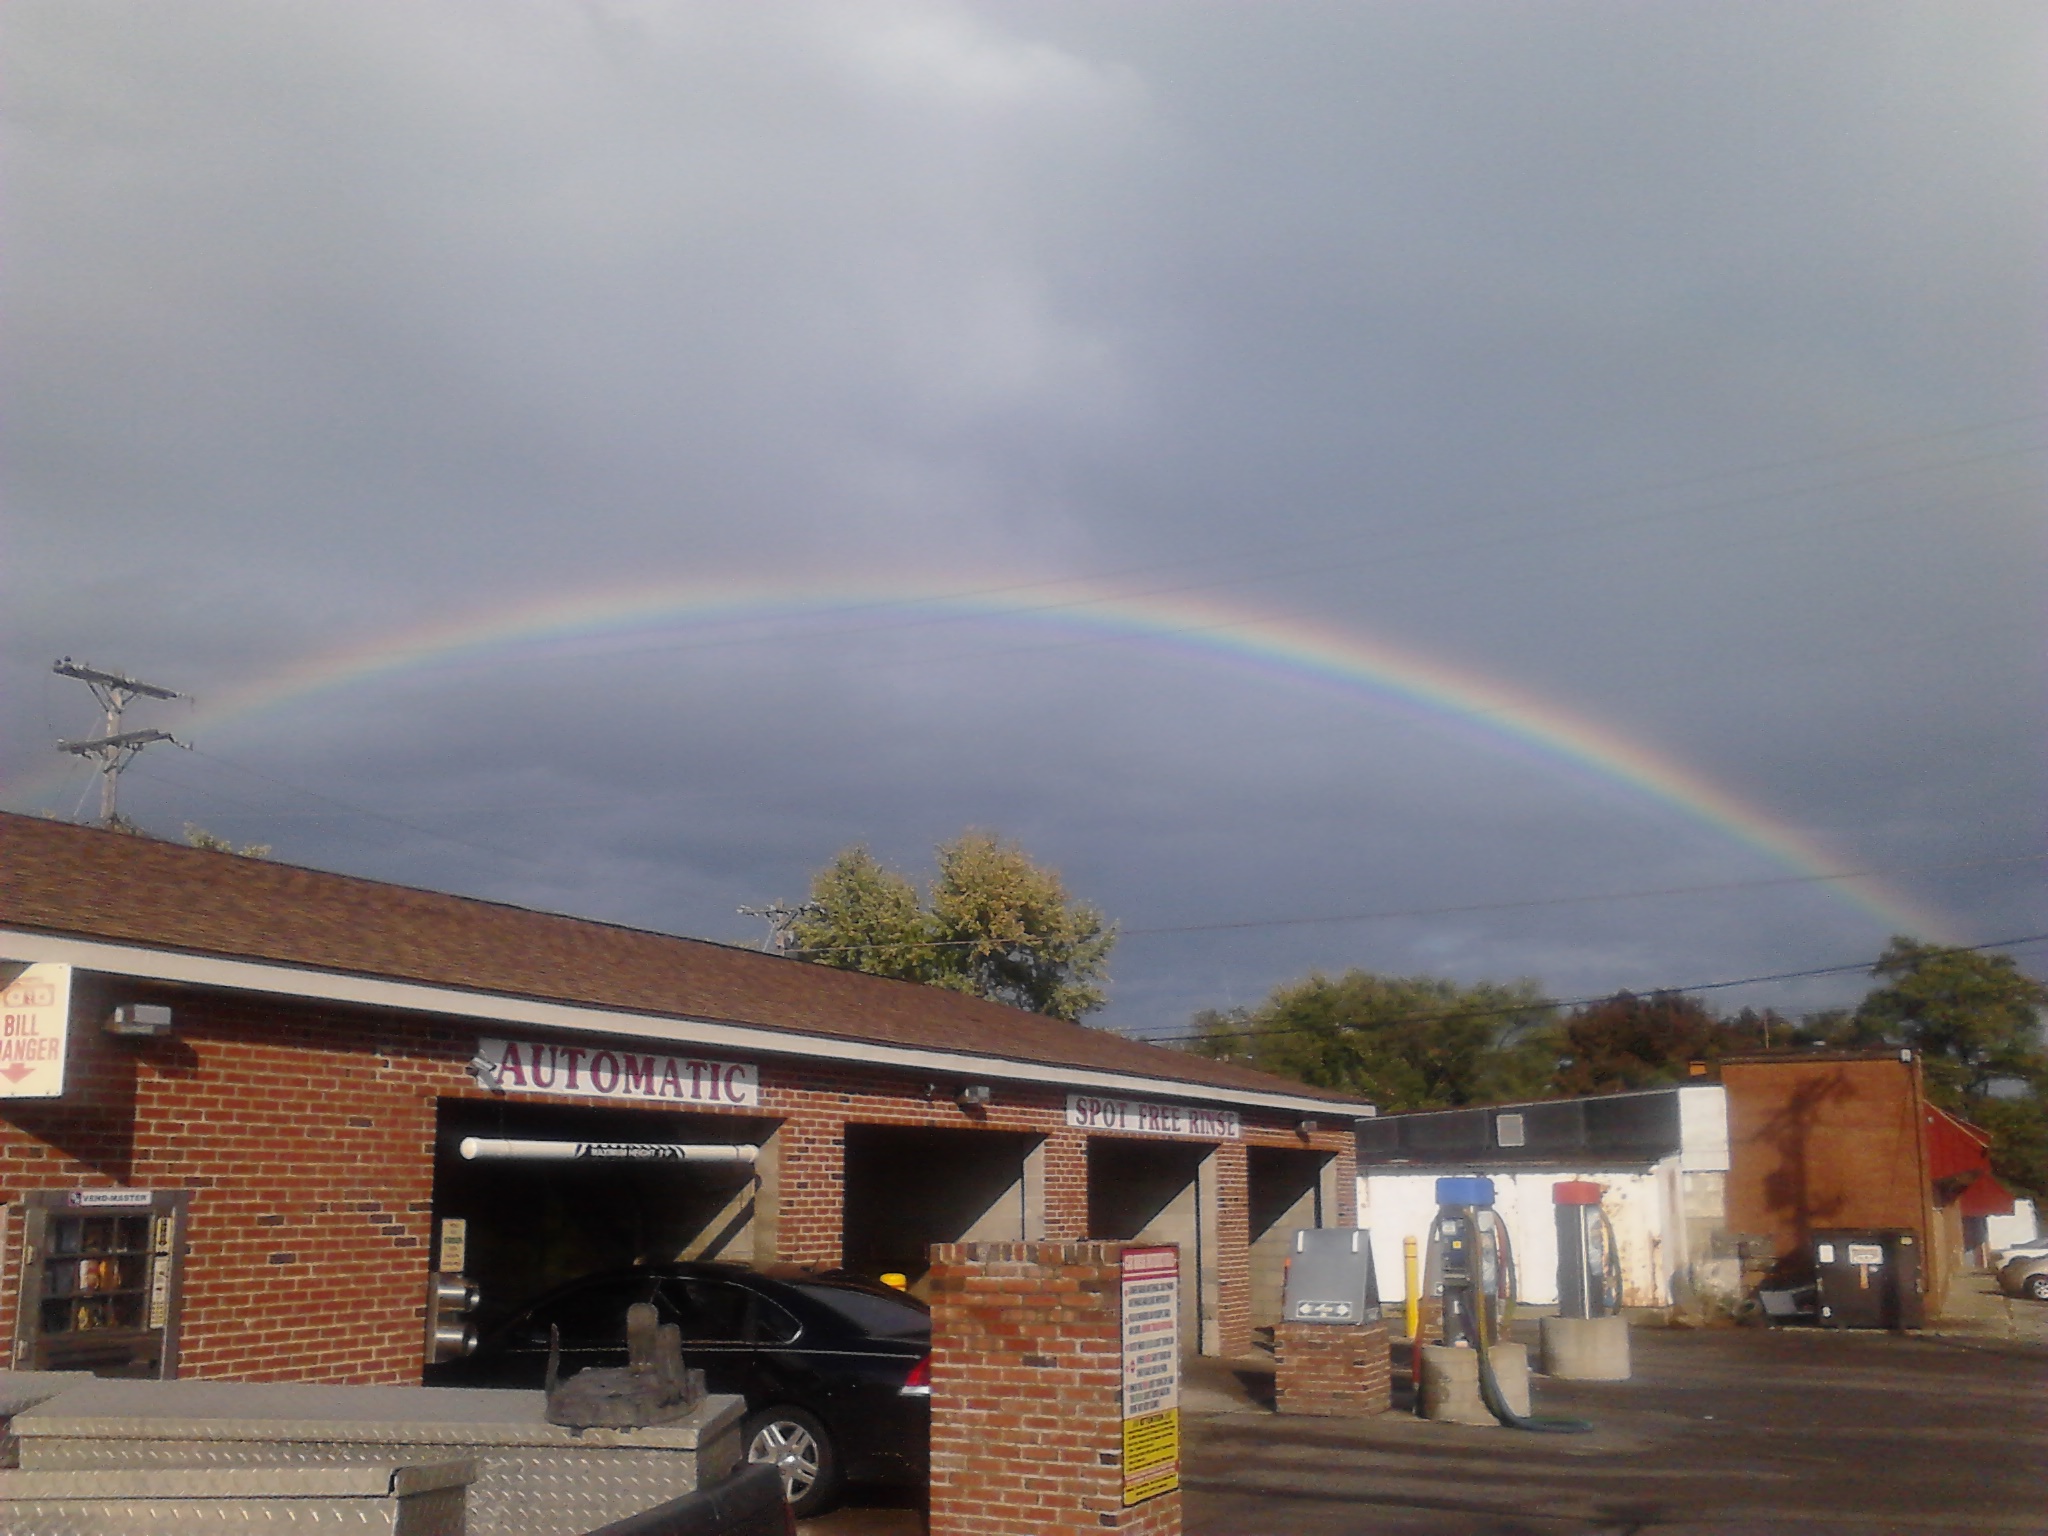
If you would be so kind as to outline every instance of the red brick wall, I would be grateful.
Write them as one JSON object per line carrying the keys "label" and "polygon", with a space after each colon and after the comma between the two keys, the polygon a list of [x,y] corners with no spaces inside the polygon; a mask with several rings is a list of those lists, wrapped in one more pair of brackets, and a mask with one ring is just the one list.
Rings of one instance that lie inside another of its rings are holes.
{"label": "red brick wall", "polygon": [[[1893,1228],[1916,1232],[1926,1255],[1934,1245],[1918,1063],[1890,1057],[1861,1060],[1826,1059],[1723,1063],[1722,1080],[1727,1092],[1730,1140],[1727,1206],[1731,1230],[1772,1235],[1778,1257],[1801,1265],[1812,1230],[1835,1228]],[[1945,1278],[1938,1264],[1925,1276],[1931,1313],[1939,1309]]]}
{"label": "red brick wall", "polygon": [[[488,1099],[463,1070],[485,1026],[237,994],[121,987],[121,1001],[166,1001],[176,1010],[175,1034],[157,1041],[114,1041],[95,1027],[108,999],[92,977],[78,977],[66,1099],[0,1106],[0,1199],[15,1201],[24,1191],[118,1184],[191,1191],[180,1374],[189,1377],[405,1383],[418,1380],[425,1280],[432,1255],[432,1146],[437,1098]],[[996,1083],[994,1104],[970,1114],[951,1099],[952,1083],[928,1099],[922,1077],[870,1068],[762,1061],[761,1105],[731,1114],[780,1119],[778,1257],[823,1266],[840,1260],[846,1123],[990,1128],[1042,1135],[1046,1237],[1072,1241],[1087,1236],[1086,1135],[1066,1127],[1064,1089]],[[1222,1143],[1219,1186],[1225,1197],[1216,1261],[1224,1288],[1225,1347],[1243,1350],[1243,1143]],[[1246,1139],[1337,1152],[1342,1203],[1351,1203],[1349,1134],[1328,1129],[1301,1139],[1290,1115],[1245,1115]],[[0,1339],[13,1340],[22,1225],[18,1209],[6,1223],[0,1285]],[[520,1101],[589,1107],[589,1099],[523,1094]]]}
{"label": "red brick wall", "polygon": [[1353,1327],[1284,1321],[1276,1327],[1276,1410],[1282,1413],[1323,1416],[1373,1416],[1389,1410],[1391,1379],[1388,1329],[1382,1322]]}
{"label": "red brick wall", "polygon": [[1234,1358],[1251,1352],[1251,1329],[1248,1182],[1245,1144],[1241,1141],[1221,1143],[1216,1156],[1218,1203],[1216,1250],[1218,1350],[1224,1358]]}
{"label": "red brick wall", "polygon": [[1121,1251],[1120,1243],[947,1244],[934,1249],[930,1532],[935,1536],[1088,1536],[1105,1530],[1168,1536],[1181,1530],[1180,1494],[1171,1491],[1127,1510],[1122,1506],[1121,1371]]}

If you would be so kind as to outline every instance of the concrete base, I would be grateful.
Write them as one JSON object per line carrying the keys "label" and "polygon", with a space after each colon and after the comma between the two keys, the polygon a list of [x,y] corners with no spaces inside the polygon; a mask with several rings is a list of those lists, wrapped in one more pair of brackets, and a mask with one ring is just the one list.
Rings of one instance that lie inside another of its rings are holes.
{"label": "concrete base", "polygon": [[1599,1318],[1542,1317],[1541,1322],[1541,1369],[1544,1374],[1562,1380],[1597,1381],[1626,1381],[1631,1375],[1629,1330],[1625,1318],[1618,1315]]}
{"label": "concrete base", "polygon": [[[1421,1400],[1424,1419],[1461,1424],[1492,1426],[1498,1423],[1480,1394],[1477,1350],[1469,1347],[1434,1345],[1422,1349]],[[1530,1414],[1529,1372],[1526,1347],[1519,1344],[1497,1343],[1488,1351],[1505,1404],[1519,1417]]]}

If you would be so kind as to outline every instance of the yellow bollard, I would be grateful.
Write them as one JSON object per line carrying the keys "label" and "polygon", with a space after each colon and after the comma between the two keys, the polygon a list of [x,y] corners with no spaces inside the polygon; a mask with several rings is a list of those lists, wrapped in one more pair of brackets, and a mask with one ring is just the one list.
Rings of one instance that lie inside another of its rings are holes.
{"label": "yellow bollard", "polygon": [[1418,1254],[1418,1240],[1411,1235],[1403,1238],[1404,1290],[1404,1312],[1406,1335],[1411,1340],[1416,1338],[1419,1326],[1420,1284]]}

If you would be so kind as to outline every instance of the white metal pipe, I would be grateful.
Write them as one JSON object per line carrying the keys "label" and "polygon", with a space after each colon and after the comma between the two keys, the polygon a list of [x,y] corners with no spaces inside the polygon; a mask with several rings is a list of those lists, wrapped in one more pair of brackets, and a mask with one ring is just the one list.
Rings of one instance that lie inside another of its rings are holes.
{"label": "white metal pipe", "polygon": [[458,1150],[465,1160],[676,1162],[712,1164],[755,1164],[759,1149],[753,1145],[558,1141],[471,1137],[462,1139]]}

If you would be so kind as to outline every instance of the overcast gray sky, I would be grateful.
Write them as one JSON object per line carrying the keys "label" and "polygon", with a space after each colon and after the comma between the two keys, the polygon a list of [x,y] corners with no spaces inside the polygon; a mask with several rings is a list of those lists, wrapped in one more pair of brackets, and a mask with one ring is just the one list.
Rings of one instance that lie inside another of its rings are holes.
{"label": "overcast gray sky", "polygon": [[[1107,1024],[1158,1033],[1322,967],[1541,981],[1561,996],[1742,977],[1867,959],[1897,927],[1976,943],[2043,932],[2044,683],[2044,9],[2036,4],[953,4],[10,1],[0,22],[0,473],[6,523],[0,635],[0,804],[90,815],[91,776],[51,744],[94,731],[91,699],[47,668],[67,654],[191,691],[197,703],[135,709],[197,749],[151,748],[123,781],[124,810],[170,836],[189,820],[305,864],[740,943],[763,933],[735,907],[801,895],[811,869],[856,840],[913,874],[966,825],[1016,837],[1124,927]],[[1851,975],[1718,993],[1795,1010],[1860,996]]]}

